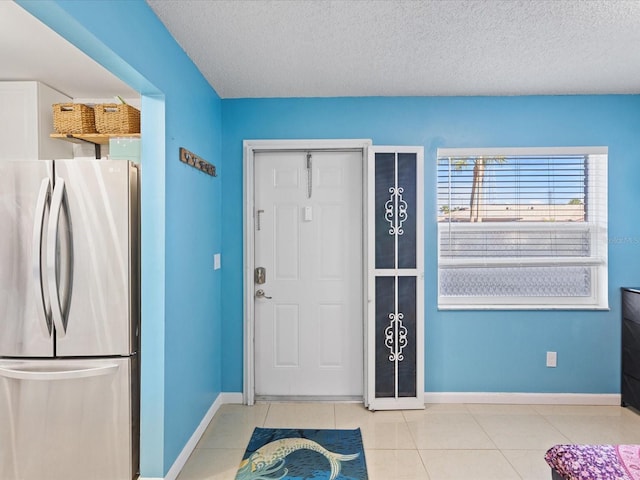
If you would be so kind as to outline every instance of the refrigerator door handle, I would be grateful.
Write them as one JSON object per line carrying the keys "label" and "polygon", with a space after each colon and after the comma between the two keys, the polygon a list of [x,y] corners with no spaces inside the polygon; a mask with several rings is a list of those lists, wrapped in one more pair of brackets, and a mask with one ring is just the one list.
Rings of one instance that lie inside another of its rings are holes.
{"label": "refrigerator door handle", "polygon": [[37,199],[35,209],[32,242],[33,274],[36,290],[36,296],[42,303],[41,308],[37,309],[44,331],[47,336],[51,336],[52,331],[51,318],[51,308],[50,301],[43,276],[42,261],[42,254],[43,234],[46,210],[51,194],[51,183],[48,177],[42,180]]}
{"label": "refrigerator door handle", "polygon": [[[68,210],[66,203],[65,184],[64,179],[57,177],[56,178],[52,196],[47,238],[47,280],[51,305],[51,314],[58,338],[66,336],[66,316],[63,309],[60,297],[61,295],[61,286],[58,280],[58,267],[67,269],[67,272],[71,271],[71,258],[69,257],[68,262],[59,262],[58,236],[59,232],[60,215],[64,206]],[[67,294],[70,298],[71,293],[71,289],[67,287]],[[64,304],[69,305],[69,298],[66,298]],[[70,235],[70,227],[64,234]],[[65,275],[70,278],[70,274]]]}
{"label": "refrigerator door handle", "polygon": [[93,377],[115,373],[119,367],[116,363],[99,366],[93,366],[89,365],[83,368],[71,367],[65,368],[63,364],[59,367],[39,368],[20,368],[20,366],[9,367],[5,366],[0,366],[0,376],[8,378],[23,380],[42,380],[49,381],[75,379]]}

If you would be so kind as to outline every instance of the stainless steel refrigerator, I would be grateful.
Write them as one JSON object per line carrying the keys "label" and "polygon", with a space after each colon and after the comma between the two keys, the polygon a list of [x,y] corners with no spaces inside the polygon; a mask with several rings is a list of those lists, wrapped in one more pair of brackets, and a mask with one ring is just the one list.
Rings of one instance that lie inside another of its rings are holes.
{"label": "stainless steel refrigerator", "polygon": [[0,161],[0,480],[128,480],[137,476],[139,451],[139,168],[127,160],[59,160],[53,161]]}

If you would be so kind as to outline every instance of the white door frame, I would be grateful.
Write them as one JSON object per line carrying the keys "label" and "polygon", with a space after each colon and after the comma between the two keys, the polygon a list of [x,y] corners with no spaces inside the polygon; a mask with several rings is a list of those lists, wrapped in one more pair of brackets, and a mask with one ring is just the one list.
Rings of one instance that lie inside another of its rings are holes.
{"label": "white door frame", "polygon": [[243,347],[244,352],[243,377],[243,402],[248,405],[253,405],[255,401],[255,370],[254,366],[255,356],[254,345],[255,327],[254,294],[255,289],[254,280],[255,261],[254,256],[254,233],[255,229],[254,218],[255,207],[254,190],[254,155],[260,151],[286,151],[341,150],[350,149],[362,151],[362,170],[363,246],[362,251],[363,277],[363,316],[362,320],[363,330],[363,400],[367,404],[367,339],[367,300],[368,294],[366,290],[369,267],[367,253],[367,213],[368,204],[367,179],[368,149],[372,143],[370,139],[350,139],[348,140],[244,140],[243,145],[243,205],[244,229],[243,233],[244,267],[243,280],[244,284]]}

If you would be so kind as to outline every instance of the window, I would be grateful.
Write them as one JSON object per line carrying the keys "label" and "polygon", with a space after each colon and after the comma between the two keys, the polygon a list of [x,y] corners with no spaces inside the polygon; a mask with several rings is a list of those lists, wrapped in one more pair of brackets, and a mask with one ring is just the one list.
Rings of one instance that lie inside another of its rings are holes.
{"label": "window", "polygon": [[438,308],[537,309],[608,309],[607,265],[607,147],[584,148],[532,149],[439,149],[437,162]]}

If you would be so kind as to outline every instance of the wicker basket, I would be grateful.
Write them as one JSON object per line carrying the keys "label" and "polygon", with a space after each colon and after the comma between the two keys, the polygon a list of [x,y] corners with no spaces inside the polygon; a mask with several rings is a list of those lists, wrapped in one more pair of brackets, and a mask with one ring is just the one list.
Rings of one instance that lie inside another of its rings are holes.
{"label": "wicker basket", "polygon": [[75,134],[96,133],[95,117],[93,108],[83,104],[65,103],[53,104],[53,121],[55,131],[62,134]]}
{"label": "wicker basket", "polygon": [[99,104],[94,107],[96,128],[99,133],[112,134],[119,134],[140,133],[140,111],[126,104]]}

